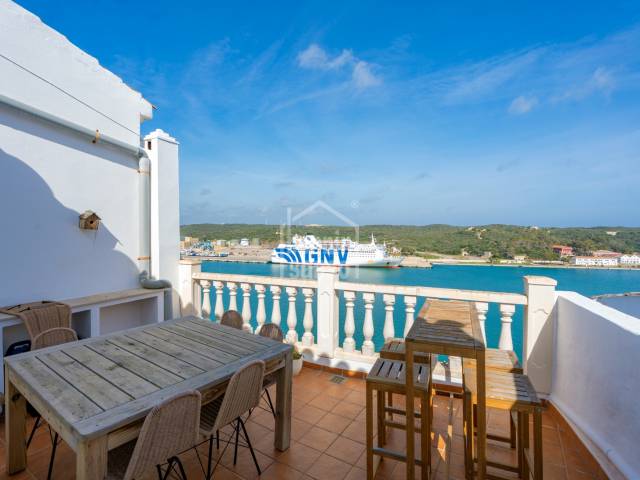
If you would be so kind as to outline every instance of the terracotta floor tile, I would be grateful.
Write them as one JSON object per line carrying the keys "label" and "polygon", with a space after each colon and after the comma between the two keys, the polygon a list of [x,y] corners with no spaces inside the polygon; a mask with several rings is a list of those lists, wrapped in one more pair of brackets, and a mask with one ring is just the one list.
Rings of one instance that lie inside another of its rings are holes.
{"label": "terracotta floor tile", "polygon": [[333,443],[330,447],[326,449],[325,453],[344,461],[352,465],[354,465],[357,460],[360,456],[365,451],[365,447],[362,443],[356,442],[347,438],[340,436]]}
{"label": "terracotta floor tile", "polygon": [[308,404],[298,409],[293,413],[293,417],[304,421],[314,425],[323,417],[326,415],[327,411],[316,407],[312,405]]}
{"label": "terracotta floor tile", "polygon": [[291,445],[290,449],[285,452],[281,452],[277,458],[278,462],[283,463],[301,472],[306,472],[320,456],[322,452],[301,443],[295,443]]}
{"label": "terracotta floor tile", "polygon": [[350,420],[344,417],[332,413],[328,413],[316,422],[316,426],[332,432],[337,434],[341,434],[346,428],[349,424]]}
{"label": "terracotta floor tile", "polygon": [[325,430],[317,426],[310,428],[306,434],[301,437],[300,442],[310,447],[314,448],[323,452],[335,441],[338,436],[336,433]]}
{"label": "terracotta floor tile", "polygon": [[351,420],[355,419],[364,409],[364,406],[346,401],[341,401],[333,408],[332,413],[345,417]]}
{"label": "terracotta floor tile", "polygon": [[310,405],[316,407],[329,412],[338,404],[339,400],[333,397],[331,397],[324,393],[321,393],[308,403]]}
{"label": "terracotta floor tile", "polygon": [[342,480],[348,475],[352,467],[351,465],[331,456],[326,454],[322,454],[306,473],[313,478],[317,480]]}
{"label": "terracotta floor tile", "polygon": [[345,480],[366,480],[366,470],[356,467],[352,467],[352,468],[349,472],[345,478]]}
{"label": "terracotta floor tile", "polygon": [[298,480],[302,478],[304,474],[292,468],[285,464],[277,462],[275,462],[266,469],[263,473],[260,478],[262,480]]}

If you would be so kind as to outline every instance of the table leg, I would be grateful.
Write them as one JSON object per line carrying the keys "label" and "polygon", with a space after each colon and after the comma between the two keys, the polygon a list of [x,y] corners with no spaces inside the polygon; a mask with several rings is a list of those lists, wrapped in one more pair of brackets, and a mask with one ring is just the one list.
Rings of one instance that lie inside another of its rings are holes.
{"label": "table leg", "polygon": [[290,445],[291,427],[292,382],[292,349],[286,353],[284,358],[285,364],[283,368],[279,369],[276,375],[277,379],[276,388],[277,395],[276,402],[276,419],[274,444],[276,449],[280,451],[284,451],[288,449]]}
{"label": "table leg", "polygon": [[478,480],[484,480],[486,477],[486,439],[487,435],[486,424],[486,399],[485,376],[485,363],[484,352],[480,352],[476,358],[477,368],[477,436]]}
{"label": "table leg", "polygon": [[5,371],[5,425],[6,453],[7,471],[11,475],[26,469],[26,402],[24,396],[14,387]]}
{"label": "table leg", "polygon": [[406,415],[406,479],[414,479],[415,475],[415,440],[414,429],[415,425],[414,410],[414,385],[413,380],[414,358],[413,346],[411,342],[406,342],[405,347],[406,353],[405,357],[406,363],[406,405],[405,409]]}
{"label": "table leg", "polygon": [[107,474],[107,468],[108,448],[107,435],[91,440],[80,442],[77,447],[76,458],[76,480],[100,480],[105,478]]}

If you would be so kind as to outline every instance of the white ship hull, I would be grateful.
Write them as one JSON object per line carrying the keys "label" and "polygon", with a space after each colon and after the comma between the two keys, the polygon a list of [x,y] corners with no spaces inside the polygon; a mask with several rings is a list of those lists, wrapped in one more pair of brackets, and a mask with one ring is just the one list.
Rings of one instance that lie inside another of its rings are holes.
{"label": "white ship hull", "polygon": [[320,266],[327,265],[343,267],[398,267],[402,261],[404,257],[389,256],[385,246],[376,245],[373,237],[371,243],[365,245],[345,239],[341,241],[326,242],[322,243],[318,241],[311,234],[303,238],[296,236],[292,244],[281,244],[272,251],[271,262],[275,264],[302,265]]}

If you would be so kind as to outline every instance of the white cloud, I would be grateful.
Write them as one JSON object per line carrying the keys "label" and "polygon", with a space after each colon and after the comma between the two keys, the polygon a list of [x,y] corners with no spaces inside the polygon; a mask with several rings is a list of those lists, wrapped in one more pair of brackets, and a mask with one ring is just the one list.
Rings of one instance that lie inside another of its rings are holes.
{"label": "white cloud", "polygon": [[372,65],[354,56],[351,50],[345,49],[338,55],[331,57],[323,48],[316,44],[311,44],[306,49],[299,53],[297,58],[298,64],[301,68],[327,71],[332,70],[339,70],[343,68],[350,68],[352,75],[352,81],[355,87],[359,89],[363,89],[379,85],[383,82],[372,70]]}
{"label": "white cloud", "polygon": [[517,96],[511,103],[508,109],[509,113],[517,115],[521,115],[529,112],[536,107],[539,103],[537,97],[533,96],[528,97],[526,96]]}
{"label": "white cloud", "polygon": [[356,87],[361,88],[366,88],[376,86],[381,83],[381,79],[373,73],[371,69],[371,65],[366,62],[362,61],[358,61],[355,65],[353,69],[352,78],[354,83]]}

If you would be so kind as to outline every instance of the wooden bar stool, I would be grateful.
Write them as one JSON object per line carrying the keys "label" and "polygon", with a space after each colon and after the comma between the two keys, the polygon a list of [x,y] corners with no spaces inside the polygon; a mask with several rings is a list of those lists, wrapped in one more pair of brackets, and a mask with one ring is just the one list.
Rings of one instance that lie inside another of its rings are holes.
{"label": "wooden bar stool", "polygon": [[[384,392],[405,395],[405,362],[380,358],[376,361],[366,378],[366,432],[367,454],[367,480],[373,480],[373,454],[381,457],[406,462],[406,455],[384,448],[386,441],[386,427],[396,428],[406,430],[406,424],[399,423],[385,418]],[[415,463],[421,467],[421,478],[425,480],[429,478],[431,458],[431,399],[431,370],[429,364],[414,364],[414,372],[415,396],[420,399],[420,413],[413,411],[413,399],[406,399],[406,410],[397,409],[397,413],[405,415],[406,421],[414,422],[416,418],[420,418],[420,428],[415,430],[421,434],[421,460],[416,459]],[[378,435],[377,447],[373,447],[373,395],[375,390],[377,397],[377,410],[376,414]],[[410,414],[412,418],[406,418]]]}
{"label": "wooden bar stool", "polygon": [[[531,473],[534,480],[542,480],[542,415],[543,407],[528,377],[522,374],[496,370],[486,369],[486,407],[509,411],[512,422],[515,415],[518,461],[517,466],[488,461],[487,465],[496,468],[515,473],[521,478],[529,480]],[[463,399],[465,462],[466,478],[473,478],[475,457],[473,445],[474,435],[474,422],[472,416],[473,408],[477,401],[476,375],[474,366],[469,365],[469,362],[463,362],[464,394]],[[534,441],[533,456],[529,447],[529,414],[533,414]]]}

